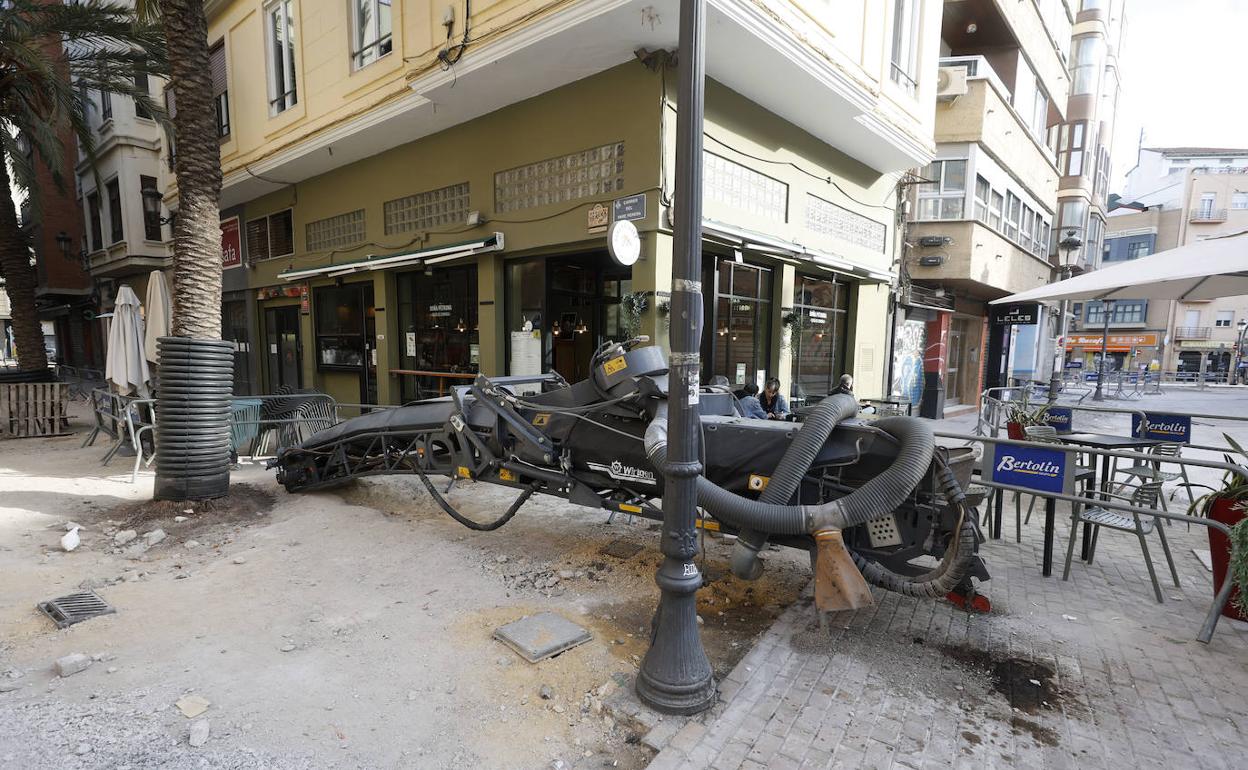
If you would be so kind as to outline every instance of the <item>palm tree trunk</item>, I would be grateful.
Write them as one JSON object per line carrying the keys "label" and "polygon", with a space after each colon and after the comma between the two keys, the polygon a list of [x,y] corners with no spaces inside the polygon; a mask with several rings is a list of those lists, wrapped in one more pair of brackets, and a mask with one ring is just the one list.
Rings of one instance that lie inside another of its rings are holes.
{"label": "palm tree trunk", "polygon": [[31,261],[27,238],[19,227],[16,209],[10,191],[10,181],[4,154],[0,152],[0,274],[4,279],[11,306],[11,320],[19,366],[22,371],[46,371],[48,364],[46,350],[35,299],[37,280],[35,268]]}
{"label": "palm tree trunk", "polygon": [[173,119],[176,142],[175,170],[179,202],[174,234],[172,335],[205,339],[220,339],[222,265],[219,217],[219,198],[221,186],[220,151],[214,120],[212,84],[207,39],[207,27],[202,0],[160,0],[161,21],[167,42],[172,86],[175,92],[176,113]]}

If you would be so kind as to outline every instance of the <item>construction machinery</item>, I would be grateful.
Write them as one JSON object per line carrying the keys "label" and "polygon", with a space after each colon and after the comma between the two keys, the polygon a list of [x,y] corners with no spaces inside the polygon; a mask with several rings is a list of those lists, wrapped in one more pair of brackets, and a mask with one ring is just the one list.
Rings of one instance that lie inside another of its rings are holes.
{"label": "construction machinery", "polygon": [[[810,551],[816,576],[816,604],[826,610],[861,606],[872,601],[866,582],[912,596],[972,598],[974,581],[989,579],[979,553],[978,513],[966,494],[974,459],[971,449],[937,447],[927,421],[908,417],[858,418],[858,402],[850,394],[831,395],[805,411],[799,422],[745,418],[729,389],[705,386],[688,393],[668,393],[667,363],[662,351],[639,338],[625,343],[606,342],[593,356],[590,378],[572,385],[556,374],[477,378],[472,384],[453,388],[449,396],[371,412],[313,434],[297,446],[284,448],[271,463],[288,492],[327,488],[373,474],[415,474],[444,512],[471,529],[488,532],[506,524],[535,492],[560,497],[578,505],[662,520],[668,399],[686,398],[700,410],[703,474],[698,480],[699,527],[737,536],[731,569],[742,579],[761,575],[760,553],[769,542]],[[436,476],[512,487],[519,493],[512,504],[493,521],[480,522],[459,512],[430,478]]]}

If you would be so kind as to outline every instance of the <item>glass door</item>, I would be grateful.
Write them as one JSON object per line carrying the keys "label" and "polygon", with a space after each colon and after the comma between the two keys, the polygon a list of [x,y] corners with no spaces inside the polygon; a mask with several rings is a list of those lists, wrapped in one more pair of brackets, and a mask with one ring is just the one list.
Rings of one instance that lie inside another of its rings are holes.
{"label": "glass door", "polygon": [[284,386],[293,389],[302,388],[301,345],[299,322],[299,306],[289,306],[266,308],[265,313],[267,379],[269,391],[274,393]]}
{"label": "glass door", "polygon": [[962,386],[960,374],[964,355],[964,345],[966,337],[966,319],[952,319],[948,343],[946,365],[946,397],[945,402],[947,406],[962,404]]}

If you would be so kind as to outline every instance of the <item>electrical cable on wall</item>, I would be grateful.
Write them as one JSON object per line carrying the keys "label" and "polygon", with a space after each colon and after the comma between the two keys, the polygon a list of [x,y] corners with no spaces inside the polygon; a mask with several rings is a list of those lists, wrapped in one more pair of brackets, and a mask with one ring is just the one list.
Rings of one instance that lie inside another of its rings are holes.
{"label": "electrical cable on wall", "polygon": [[465,5],[463,25],[463,34],[460,42],[456,45],[451,45],[453,22],[447,25],[447,43],[445,48],[437,54],[437,58],[442,64],[443,70],[449,70],[460,61],[468,46],[470,39],[471,0],[465,0]]}

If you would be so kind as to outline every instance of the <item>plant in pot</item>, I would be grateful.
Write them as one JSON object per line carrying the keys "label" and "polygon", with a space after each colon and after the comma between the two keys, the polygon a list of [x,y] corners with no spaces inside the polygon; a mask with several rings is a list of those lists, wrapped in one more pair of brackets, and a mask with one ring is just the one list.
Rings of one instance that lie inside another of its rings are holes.
{"label": "plant in pot", "polygon": [[[1229,471],[1224,476],[1219,487],[1195,501],[1189,509],[1189,515],[1203,516],[1231,527],[1230,537],[1213,528],[1208,528],[1208,533],[1213,571],[1215,596],[1229,572],[1235,584],[1227,604],[1221,613],[1225,616],[1248,622],[1248,477]],[[1239,457],[1224,455],[1225,461],[1248,467],[1248,452],[1229,435],[1224,434],[1224,439]]]}
{"label": "plant in pot", "polygon": [[1045,425],[1048,409],[1048,404],[1036,405],[1031,404],[1027,391],[1024,391],[1022,398],[1017,401],[1006,402],[1006,422],[1007,436],[1012,440],[1026,440],[1025,427]]}

